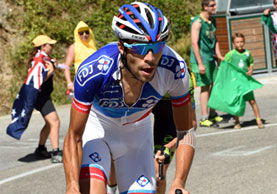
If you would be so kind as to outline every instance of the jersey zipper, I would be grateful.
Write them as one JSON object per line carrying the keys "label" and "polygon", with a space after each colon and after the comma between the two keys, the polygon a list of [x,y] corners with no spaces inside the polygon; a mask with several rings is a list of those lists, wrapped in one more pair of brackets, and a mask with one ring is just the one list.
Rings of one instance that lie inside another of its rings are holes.
{"label": "jersey zipper", "polygon": [[124,104],[124,106],[125,104],[127,108],[127,112],[126,110],[125,113],[124,117],[121,117],[121,121],[124,125],[124,123],[128,123],[127,116],[127,115],[130,110],[138,101],[141,97],[142,93],[145,83],[144,82],[139,96],[139,97],[136,101],[135,103],[134,103],[130,106],[125,103],[124,98],[124,92],[121,80],[119,83],[121,88],[122,94],[121,100]]}

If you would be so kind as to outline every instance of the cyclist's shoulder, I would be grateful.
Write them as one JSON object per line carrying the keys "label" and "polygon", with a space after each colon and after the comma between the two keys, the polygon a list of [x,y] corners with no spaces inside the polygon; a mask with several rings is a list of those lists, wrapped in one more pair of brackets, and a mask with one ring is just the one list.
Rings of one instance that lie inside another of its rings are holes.
{"label": "cyclist's shoulder", "polygon": [[105,79],[105,77],[109,76],[116,70],[118,66],[118,62],[119,52],[117,48],[117,44],[115,43],[111,43],[107,45],[106,45],[97,51],[85,60],[80,66],[78,70],[76,75],[75,80],[78,84],[78,85],[83,86],[87,84],[89,82],[93,80],[93,81],[97,81],[97,80],[101,82]]}
{"label": "cyclist's shoulder", "polygon": [[184,61],[182,57],[173,49],[167,45],[166,45],[163,51],[162,59],[163,58],[171,58],[172,60],[183,61]]}
{"label": "cyclist's shoulder", "polygon": [[177,78],[178,77],[179,77],[180,72],[184,71],[184,67],[186,70],[186,64],[182,57],[175,51],[171,48],[168,46],[167,45],[164,49],[164,51],[161,59],[159,65],[160,69],[168,70],[170,70],[166,72],[173,72],[174,74],[178,74]]}

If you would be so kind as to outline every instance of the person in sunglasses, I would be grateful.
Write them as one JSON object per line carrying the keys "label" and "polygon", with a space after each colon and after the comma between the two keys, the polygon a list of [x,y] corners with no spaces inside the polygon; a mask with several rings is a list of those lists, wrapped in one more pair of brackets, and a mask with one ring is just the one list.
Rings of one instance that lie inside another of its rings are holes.
{"label": "person in sunglasses", "polygon": [[74,65],[75,73],[77,72],[78,68],[83,61],[97,50],[96,45],[95,38],[93,33],[89,26],[84,22],[80,21],[77,25],[74,31],[74,38],[75,42],[73,44],[72,43],[68,49],[65,62],[65,69],[64,73],[67,84],[67,89],[69,93],[73,93],[74,89],[74,86],[71,77],[70,68],[74,62]]}
{"label": "person in sunglasses", "polygon": [[[156,181],[155,167],[153,157],[153,132],[150,113],[159,100],[168,92],[170,96],[178,140],[177,139],[176,157],[177,165],[175,178],[169,194],[174,194],[176,189],[181,189],[184,194],[189,193],[184,189],[194,154],[195,134],[192,124],[192,109],[189,91],[189,76],[185,62],[175,51],[166,45],[169,29],[168,20],[159,9],[149,4],[138,2],[123,5],[113,19],[112,28],[119,41],[108,44],[94,53],[81,64],[75,77],[74,88],[74,94],[71,111],[70,125],[64,143],[64,164],[67,188],[66,193],[80,193],[84,194],[91,193],[107,193],[106,187],[111,168],[111,162],[114,162],[119,193],[155,193]],[[157,155],[157,159],[162,156]]]}
{"label": "person in sunglasses", "polygon": [[191,54],[190,59],[192,70],[195,76],[196,80],[196,85],[201,87],[200,96],[201,114],[200,122],[200,126],[205,127],[218,127],[217,122],[221,122],[223,119],[222,117],[218,116],[214,109],[208,109],[208,103],[210,92],[212,88],[213,83],[215,80],[218,68],[216,63],[217,59],[224,60],[224,58],[221,54],[220,50],[219,43],[216,39],[216,23],[214,18],[212,18],[212,15],[215,14],[216,6],[215,0],[202,0],[202,12],[191,20]]}

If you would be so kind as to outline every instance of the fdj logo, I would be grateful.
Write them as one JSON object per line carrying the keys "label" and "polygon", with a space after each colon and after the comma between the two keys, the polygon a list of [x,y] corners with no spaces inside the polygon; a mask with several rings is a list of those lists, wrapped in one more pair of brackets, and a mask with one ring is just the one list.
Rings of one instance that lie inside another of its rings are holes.
{"label": "fdj logo", "polygon": [[122,102],[117,99],[102,99],[99,101],[99,105],[103,107],[107,107],[111,108],[118,107],[124,107],[124,106],[123,102]]}
{"label": "fdj logo", "polygon": [[87,77],[88,75],[93,73],[93,67],[94,66],[90,65],[88,67],[81,70],[78,74],[78,78],[80,81],[80,82],[84,81],[82,79]]}
{"label": "fdj logo", "polygon": [[106,75],[110,69],[113,63],[113,59],[108,57],[109,56],[102,55],[104,56],[100,56],[99,58],[88,63],[84,64],[79,68],[78,73],[76,76],[78,78],[76,79],[79,84],[79,85],[84,86],[86,82],[95,77],[99,75]]}
{"label": "fdj logo", "polygon": [[95,162],[97,162],[101,161],[101,159],[100,155],[96,152],[93,153],[88,156]]}
{"label": "fdj logo", "polygon": [[160,64],[162,66],[166,66],[167,68],[171,68],[175,61],[175,59],[171,57],[162,57],[162,61],[161,59]]}
{"label": "fdj logo", "polygon": [[139,177],[136,182],[142,187],[144,187],[150,182],[147,177],[146,177],[143,175]]}
{"label": "fdj logo", "polygon": [[183,78],[185,75],[186,71],[185,66],[185,64],[182,60],[179,64],[179,66],[176,66],[175,73],[176,71],[175,75],[175,79]]}

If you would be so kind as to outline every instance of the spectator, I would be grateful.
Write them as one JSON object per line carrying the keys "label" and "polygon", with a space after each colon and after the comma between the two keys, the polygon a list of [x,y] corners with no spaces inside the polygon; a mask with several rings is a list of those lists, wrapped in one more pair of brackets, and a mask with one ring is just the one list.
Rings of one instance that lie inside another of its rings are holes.
{"label": "spectator", "polygon": [[268,26],[271,31],[271,36],[273,48],[275,59],[275,64],[277,67],[277,0],[273,0],[273,3],[275,11],[272,15],[269,9],[264,10],[264,13],[261,18],[262,22]]}
{"label": "spectator", "polygon": [[[253,58],[249,50],[244,49],[245,39],[244,35],[240,33],[236,33],[233,38],[233,41],[234,49],[229,52],[225,55],[225,61],[237,66],[239,68],[243,70],[248,76],[252,76],[253,72]],[[244,100],[249,102],[253,110],[256,120],[259,129],[260,128],[264,128],[264,126],[261,119],[258,106],[255,100],[254,93],[253,91],[250,92],[244,95]],[[234,128],[236,129],[240,129],[241,127],[240,123],[239,118],[238,116],[235,116],[235,124]]]}
{"label": "spectator", "polygon": [[[31,68],[32,68],[38,63],[46,64],[48,70],[46,78],[44,79],[39,91],[38,96],[35,107],[38,111],[40,111],[45,121],[45,124],[40,133],[39,145],[35,152],[38,155],[46,158],[51,157],[51,160],[53,163],[62,162],[62,153],[59,149],[59,133],[60,121],[50,96],[53,90],[53,77],[55,69],[54,62],[49,55],[52,53],[53,45],[57,42],[44,35],[36,37],[33,41],[34,47],[32,54],[37,53],[34,55],[30,57],[34,59],[31,63]],[[53,149],[51,155],[47,151],[45,144],[49,135]],[[32,69],[30,69],[29,72],[30,73]]]}
{"label": "spectator", "polygon": [[71,68],[72,63],[74,63],[75,75],[77,71],[79,66],[86,58],[92,54],[97,50],[96,47],[95,38],[93,32],[87,24],[82,21],[80,21],[77,25],[74,31],[74,40],[75,40],[73,44],[72,43],[68,49],[68,50],[65,63],[65,70],[64,72],[67,84],[67,88],[69,92],[73,92],[74,91],[74,87],[73,83],[71,79],[70,66]]}
{"label": "spectator", "polygon": [[[7,133],[13,137],[19,139],[27,127],[34,108],[40,111],[45,121],[45,124],[40,133],[39,144],[35,151],[38,156],[45,158],[51,158],[53,163],[62,162],[62,153],[59,149],[59,133],[60,121],[50,96],[53,90],[53,77],[55,69],[54,60],[49,56],[51,53],[54,45],[56,41],[45,35],[38,35],[33,41],[34,47],[29,60],[30,67],[28,71],[28,75],[14,102],[12,112],[12,121],[7,129]],[[49,135],[53,150],[51,154],[46,150],[45,143]]]}
{"label": "spectator", "polygon": [[214,109],[210,109],[210,113],[208,113],[208,108],[207,104],[209,99],[210,92],[217,73],[216,59],[222,60],[224,59],[221,54],[219,44],[216,38],[216,26],[215,19],[211,17],[215,13],[216,5],[215,0],[202,0],[202,12],[194,18],[192,19],[191,26],[191,45],[192,43],[190,62],[191,60],[191,67],[196,79],[196,84],[201,87],[200,96],[200,102],[202,115],[200,119],[200,126],[209,127],[213,126],[217,126],[216,122],[220,122],[224,119],[216,114]]}

